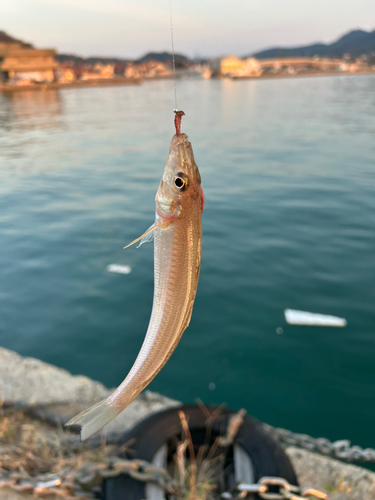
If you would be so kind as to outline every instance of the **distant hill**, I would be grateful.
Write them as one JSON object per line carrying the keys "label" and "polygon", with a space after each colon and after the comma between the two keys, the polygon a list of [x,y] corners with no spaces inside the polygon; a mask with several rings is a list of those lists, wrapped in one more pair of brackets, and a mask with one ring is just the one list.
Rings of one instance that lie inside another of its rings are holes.
{"label": "distant hill", "polygon": [[280,47],[276,47],[253,54],[251,56],[261,59],[281,57],[312,57],[316,55],[328,57],[341,57],[345,54],[349,54],[354,58],[358,57],[364,54],[370,55],[373,52],[375,52],[375,30],[371,32],[360,30],[355,30],[346,34],[333,43],[329,44],[316,43],[311,45],[292,48]]}
{"label": "distant hill", "polygon": [[[73,62],[75,66],[79,66],[83,64],[95,64],[95,63],[124,65],[129,62],[144,63],[153,60],[165,63],[169,63],[172,64],[172,54],[167,52],[157,53],[151,53],[151,52],[136,60],[121,58],[117,58],[93,56],[85,58],[71,54],[58,54],[54,57],[60,62]],[[189,59],[183,55],[176,53],[175,58],[176,66],[189,64]]]}
{"label": "distant hill", "polygon": [[9,44],[15,43],[22,44],[20,45],[24,48],[33,48],[33,46],[31,44],[23,42],[24,41],[15,38],[5,32],[0,30],[0,43],[4,43]]}
{"label": "distant hill", "polygon": [[126,59],[109,57],[91,56],[86,58],[72,54],[56,54],[55,59],[62,63],[73,62],[75,66],[80,66],[86,64],[90,65],[98,63],[105,64],[114,64],[125,65],[130,59]]}
{"label": "distant hill", "polygon": [[[158,53],[154,52],[150,52],[145,55],[141,58],[133,62],[140,63],[145,63],[152,60],[164,63],[168,63],[172,64],[172,54],[167,52],[162,52]],[[179,54],[175,54],[175,61],[176,65],[188,65],[190,61],[186,56]]]}

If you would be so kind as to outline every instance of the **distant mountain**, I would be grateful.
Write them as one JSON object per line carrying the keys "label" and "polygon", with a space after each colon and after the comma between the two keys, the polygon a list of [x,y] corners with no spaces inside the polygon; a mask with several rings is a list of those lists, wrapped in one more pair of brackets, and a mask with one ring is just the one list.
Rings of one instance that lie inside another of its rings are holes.
{"label": "distant mountain", "polygon": [[0,43],[4,43],[9,44],[17,43],[21,45],[24,48],[33,48],[33,46],[31,44],[23,42],[24,41],[15,38],[5,32],[0,30]]}
{"label": "distant mountain", "polygon": [[297,47],[293,48],[277,47],[266,50],[254,54],[251,56],[261,59],[283,57],[312,57],[316,55],[328,57],[341,57],[345,54],[349,54],[354,58],[358,57],[364,54],[368,55],[375,51],[375,30],[371,32],[360,30],[354,30],[344,35],[335,42],[331,44],[326,44],[318,43],[307,46]]}
{"label": "distant mountain", "polygon": [[[158,53],[150,52],[145,55],[141,58],[133,62],[136,63],[145,63],[151,60],[157,61],[159,62],[172,64],[172,59],[173,57],[171,53],[166,52],[162,52]],[[179,54],[175,54],[175,61],[176,65],[188,65],[190,61],[186,56]]]}

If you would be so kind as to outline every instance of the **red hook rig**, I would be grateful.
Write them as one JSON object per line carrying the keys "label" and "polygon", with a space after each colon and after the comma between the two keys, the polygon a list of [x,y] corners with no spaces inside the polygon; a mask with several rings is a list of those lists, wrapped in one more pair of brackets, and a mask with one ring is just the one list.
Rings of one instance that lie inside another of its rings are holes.
{"label": "red hook rig", "polygon": [[186,114],[182,111],[178,110],[174,110],[175,116],[174,121],[176,132],[176,134],[178,137],[181,133],[181,124],[182,116],[184,116]]}

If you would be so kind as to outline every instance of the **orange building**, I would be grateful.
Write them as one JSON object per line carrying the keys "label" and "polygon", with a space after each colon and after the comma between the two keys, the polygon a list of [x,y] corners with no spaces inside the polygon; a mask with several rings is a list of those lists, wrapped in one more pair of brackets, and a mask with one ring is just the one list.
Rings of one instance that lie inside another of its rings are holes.
{"label": "orange building", "polygon": [[34,49],[31,45],[16,41],[0,42],[0,80],[4,82],[21,83],[35,83],[52,82],[55,78],[55,71],[58,67],[58,64],[54,57],[56,53],[54,49]]}

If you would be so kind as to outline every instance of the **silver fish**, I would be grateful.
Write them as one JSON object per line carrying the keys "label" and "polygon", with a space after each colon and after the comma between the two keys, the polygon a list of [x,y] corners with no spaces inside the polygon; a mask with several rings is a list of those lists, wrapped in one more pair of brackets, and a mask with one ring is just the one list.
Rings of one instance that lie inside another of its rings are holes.
{"label": "silver fish", "polygon": [[154,292],[152,312],[144,342],[133,366],[123,382],[108,398],[73,418],[67,425],[79,425],[81,429],[81,439],[84,440],[102,428],[126,408],[129,404],[157,375],[171,356],[190,322],[197,289],[201,261],[202,229],[201,219],[204,205],[204,199],[200,174],[194,158],[192,147],[187,135],[180,133],[180,123],[183,112],[177,112],[175,120],[176,132],[172,139],[167,162],[156,196],[156,205],[155,222],[143,235],[132,242],[129,246],[141,240],[140,244],[154,237]]}

